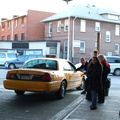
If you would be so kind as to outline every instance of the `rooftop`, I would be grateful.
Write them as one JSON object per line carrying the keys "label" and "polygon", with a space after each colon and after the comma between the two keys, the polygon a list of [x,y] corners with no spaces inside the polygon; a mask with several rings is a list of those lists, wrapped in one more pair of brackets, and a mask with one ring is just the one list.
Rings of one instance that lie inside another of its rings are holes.
{"label": "rooftop", "polygon": [[75,17],[79,18],[88,19],[99,21],[111,22],[116,23],[120,23],[120,19],[117,20],[113,19],[109,19],[102,15],[108,14],[118,16],[120,16],[120,13],[119,13],[108,8],[98,8],[94,6],[84,5],[82,5],[78,4],[78,5],[71,7],[71,8],[56,14],[41,21],[42,22],[47,22],[61,19],[65,19],[69,17],[67,16],[70,15],[70,17]]}

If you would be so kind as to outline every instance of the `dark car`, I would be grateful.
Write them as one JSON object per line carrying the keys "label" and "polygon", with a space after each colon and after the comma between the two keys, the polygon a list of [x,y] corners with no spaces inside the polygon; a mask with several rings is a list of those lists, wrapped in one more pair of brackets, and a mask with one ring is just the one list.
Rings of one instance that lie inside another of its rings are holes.
{"label": "dark car", "polygon": [[16,59],[8,61],[5,63],[5,67],[11,69],[22,67],[20,66],[27,60],[34,58],[42,58],[45,56],[41,55],[34,55],[30,54],[32,55],[23,55],[19,57]]}

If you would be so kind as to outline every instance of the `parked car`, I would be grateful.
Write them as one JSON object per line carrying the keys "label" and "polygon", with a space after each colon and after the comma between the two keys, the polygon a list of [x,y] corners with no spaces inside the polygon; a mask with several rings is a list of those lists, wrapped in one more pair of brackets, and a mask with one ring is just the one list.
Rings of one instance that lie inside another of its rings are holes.
{"label": "parked car", "polygon": [[4,52],[0,52],[0,65],[4,66],[5,62],[11,60],[16,59],[18,57],[18,53],[14,53]]}
{"label": "parked car", "polygon": [[4,81],[4,88],[12,90],[14,90],[17,95],[21,95],[24,94],[25,91],[44,92],[55,92],[56,97],[60,99],[65,97],[66,90],[72,88],[77,88],[81,85],[84,74],[81,72],[76,70],[75,66],[69,61],[64,59],[54,58],[36,58],[29,60],[24,63],[21,68],[12,70],[9,70],[7,73],[6,78]]}
{"label": "parked car", "polygon": [[42,58],[45,56],[41,55],[35,55],[31,54],[29,55],[23,55],[19,57],[16,59],[8,61],[6,61],[5,66],[7,68],[12,69],[21,67],[22,64],[27,60],[34,58]]}
{"label": "parked car", "polygon": [[115,75],[120,76],[120,57],[116,56],[106,56],[107,60],[107,62],[110,64],[111,72],[114,76]]}

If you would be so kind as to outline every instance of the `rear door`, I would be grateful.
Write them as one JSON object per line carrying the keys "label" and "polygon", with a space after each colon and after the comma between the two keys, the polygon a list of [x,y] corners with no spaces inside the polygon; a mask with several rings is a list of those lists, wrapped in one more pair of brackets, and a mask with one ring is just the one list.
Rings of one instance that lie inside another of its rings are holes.
{"label": "rear door", "polygon": [[19,57],[15,62],[16,67],[21,67],[22,64],[27,60],[28,60],[28,56],[27,55],[23,55]]}

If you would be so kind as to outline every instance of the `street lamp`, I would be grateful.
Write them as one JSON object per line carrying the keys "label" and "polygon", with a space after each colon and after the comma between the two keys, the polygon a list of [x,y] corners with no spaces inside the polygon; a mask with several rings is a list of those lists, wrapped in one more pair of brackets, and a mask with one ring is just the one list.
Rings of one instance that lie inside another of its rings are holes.
{"label": "street lamp", "polygon": [[73,1],[71,0],[62,0],[65,1],[67,2],[67,5],[69,1]]}
{"label": "street lamp", "polygon": [[[68,22],[68,39],[67,52],[67,58],[69,61],[69,47],[70,35],[70,9],[69,9]],[[67,2],[68,5],[68,1],[69,2],[73,0],[63,0],[63,1]]]}

